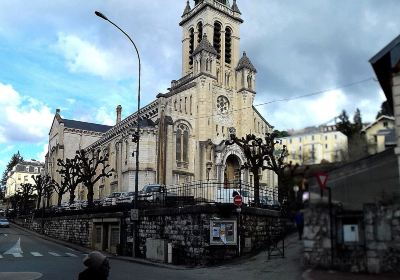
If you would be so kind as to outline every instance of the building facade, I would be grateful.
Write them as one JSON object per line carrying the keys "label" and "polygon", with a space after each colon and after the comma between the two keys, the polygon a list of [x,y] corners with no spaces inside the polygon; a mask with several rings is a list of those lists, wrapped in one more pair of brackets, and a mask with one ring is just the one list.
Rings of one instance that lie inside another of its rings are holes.
{"label": "building facade", "polygon": [[391,113],[393,113],[395,121],[395,153],[398,158],[398,169],[400,173],[400,55],[399,57],[400,49],[400,36],[397,36],[386,46],[375,55],[369,61],[384,92],[388,102]]}
{"label": "building facade", "polygon": [[[231,6],[228,1],[198,0],[193,3],[187,2],[180,24],[182,31],[182,78],[171,81],[171,86],[167,92],[158,94],[155,100],[140,110],[139,190],[146,184],[157,183],[169,186],[188,184],[201,181],[226,182],[238,181],[252,183],[253,177],[251,173],[240,168],[245,160],[242,150],[236,145],[228,146],[224,144],[233,130],[239,138],[251,133],[259,137],[272,131],[272,127],[255,108],[253,104],[256,93],[256,69],[245,52],[240,53],[240,35],[241,13],[235,0]],[[95,197],[103,197],[115,191],[134,191],[136,167],[136,143],[132,143],[132,135],[137,126],[138,117],[137,112],[122,120],[117,120],[117,124],[102,134],[85,149],[94,156],[98,154],[108,154],[110,167],[114,169],[113,176],[99,181],[95,186]],[[262,172],[261,188],[268,188],[271,193],[277,193],[277,179],[275,174],[268,170]],[[83,198],[86,194],[82,188],[78,197]]]}
{"label": "building facade", "polygon": [[395,133],[394,129],[395,125],[394,117],[382,115],[372,123],[363,128],[365,135],[368,147],[368,154],[372,155],[373,154],[379,153],[390,147],[395,146]]}
{"label": "building facade", "polygon": [[5,192],[5,199],[9,198],[15,195],[20,188],[21,184],[29,183],[35,186],[35,183],[31,176],[36,176],[44,173],[44,164],[40,162],[31,160],[33,161],[24,161],[15,165],[13,169],[9,172]]}
{"label": "building facade", "polygon": [[[58,159],[65,161],[65,160],[74,158],[77,150],[84,149],[99,139],[112,126],[108,126],[90,123],[72,120],[64,119],[61,117],[59,108],[57,109],[50,130],[49,135],[48,152],[45,159],[45,165],[46,173],[59,183],[61,182],[60,174],[56,171],[61,168],[57,165]],[[53,205],[57,203],[57,199],[56,195],[53,195],[52,200]],[[67,196],[65,196],[65,200],[68,200]]]}
{"label": "building facade", "polygon": [[289,153],[287,160],[295,164],[317,164],[325,162],[337,162],[345,160],[347,155],[347,137],[336,129],[335,125],[324,125],[317,127],[310,127],[300,130],[288,132],[292,135],[280,139],[283,145],[286,145]]}

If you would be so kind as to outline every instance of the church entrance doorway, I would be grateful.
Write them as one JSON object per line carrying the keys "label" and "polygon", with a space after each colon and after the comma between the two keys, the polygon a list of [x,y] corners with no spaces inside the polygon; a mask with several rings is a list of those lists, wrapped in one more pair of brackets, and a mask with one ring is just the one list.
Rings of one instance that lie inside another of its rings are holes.
{"label": "church entrance doorway", "polygon": [[239,182],[241,178],[241,174],[240,169],[241,168],[240,161],[238,157],[234,155],[229,155],[226,160],[226,166],[224,174],[224,183],[226,184],[230,184]]}

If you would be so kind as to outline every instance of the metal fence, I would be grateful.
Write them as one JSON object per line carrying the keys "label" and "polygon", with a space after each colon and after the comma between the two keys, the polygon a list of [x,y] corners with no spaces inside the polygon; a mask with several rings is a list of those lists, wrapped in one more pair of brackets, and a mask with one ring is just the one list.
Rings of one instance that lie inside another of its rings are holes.
{"label": "metal fence", "polygon": [[[215,203],[233,203],[233,198],[237,195],[241,195],[243,204],[250,206],[255,206],[254,193],[254,186],[246,182],[239,181],[231,182],[219,182],[209,180],[211,181],[200,181],[190,182],[177,186],[166,186],[160,194],[155,194],[146,198],[150,204],[162,204],[163,206],[182,205],[187,205]],[[259,193],[260,205],[266,207],[274,205],[274,201],[277,200],[277,194],[273,187],[270,188],[260,187]]]}
{"label": "metal fence", "polygon": [[[183,206],[205,204],[233,204],[234,197],[239,194],[242,198],[242,202],[245,206],[256,207],[254,196],[254,186],[247,182],[239,181],[223,183],[211,180],[209,181],[200,181],[188,182],[181,185],[164,186],[158,185],[154,185],[156,190],[145,193],[140,193],[138,196],[137,208],[142,209],[177,207]],[[124,212],[134,208],[134,200],[130,202],[124,203],[117,203],[106,205],[97,205],[91,208],[83,207],[73,208],[54,207],[43,210],[34,211],[34,215],[39,217],[71,215],[78,214],[116,212],[120,211]],[[278,198],[277,188],[261,186],[259,192],[260,203],[257,207],[283,211],[281,205],[277,202]]]}

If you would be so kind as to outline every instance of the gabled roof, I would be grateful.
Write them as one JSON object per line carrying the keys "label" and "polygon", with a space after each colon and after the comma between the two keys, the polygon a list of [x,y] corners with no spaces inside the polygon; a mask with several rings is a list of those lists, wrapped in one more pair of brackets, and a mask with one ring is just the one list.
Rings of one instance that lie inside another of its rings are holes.
{"label": "gabled roof", "polygon": [[63,119],[61,119],[61,122],[63,122],[65,127],[84,130],[91,131],[93,131],[103,133],[107,131],[113,127],[111,126],[104,125],[98,124],[85,122],[73,120]]}
{"label": "gabled roof", "polygon": [[394,117],[385,115],[383,115],[381,116],[372,123],[368,124],[367,126],[363,128],[363,132],[364,131],[370,128],[376,124],[383,119],[386,119],[394,121],[395,120]]}
{"label": "gabled roof", "polygon": [[392,84],[392,74],[399,71],[400,59],[400,34],[391,42],[369,60],[370,63],[386,96],[390,108],[393,113],[393,107]]}
{"label": "gabled roof", "polygon": [[204,34],[201,41],[194,51],[192,55],[193,56],[202,51],[204,51],[203,50],[216,55],[218,54],[214,47],[211,44],[208,40],[207,36],[208,35]]}
{"label": "gabled roof", "polygon": [[253,64],[251,62],[249,58],[247,57],[246,52],[243,52],[243,55],[241,59],[240,59],[236,68],[237,71],[245,68],[246,69],[252,70],[253,72],[257,73],[257,71]]}

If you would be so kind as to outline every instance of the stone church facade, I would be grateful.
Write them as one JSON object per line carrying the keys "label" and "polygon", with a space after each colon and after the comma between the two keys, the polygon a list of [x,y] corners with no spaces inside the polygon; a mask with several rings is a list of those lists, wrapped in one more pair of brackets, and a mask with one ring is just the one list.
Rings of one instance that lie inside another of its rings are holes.
{"label": "stone church facade", "polygon": [[[182,78],[171,81],[171,86],[166,93],[158,94],[155,100],[140,110],[139,190],[146,184],[157,183],[169,186],[186,184],[190,182],[209,181],[224,183],[240,180],[252,184],[252,175],[249,171],[239,169],[245,160],[244,155],[238,146],[226,146],[225,142],[233,128],[240,137],[252,133],[260,137],[267,132],[271,132],[273,128],[256,109],[253,104],[256,93],[256,69],[245,52],[240,54],[240,26],[243,22],[236,0],[231,6],[227,0],[197,0],[193,3],[187,2],[180,24],[182,31]],[[95,187],[95,197],[103,197],[115,191],[134,191],[136,164],[135,152],[136,144],[132,142],[132,135],[137,126],[137,112],[122,120],[120,105],[117,109],[117,124],[105,131],[90,131],[85,137],[97,136],[79,146],[93,153],[109,154],[109,164],[115,171],[112,177],[100,181]],[[277,193],[277,179],[275,174],[266,170],[262,172],[261,188],[269,188],[273,193]],[[50,141],[48,158],[55,160],[57,156],[52,150],[54,146]],[[77,198],[85,199],[85,192],[81,187]],[[63,149],[68,145],[64,142]]]}

